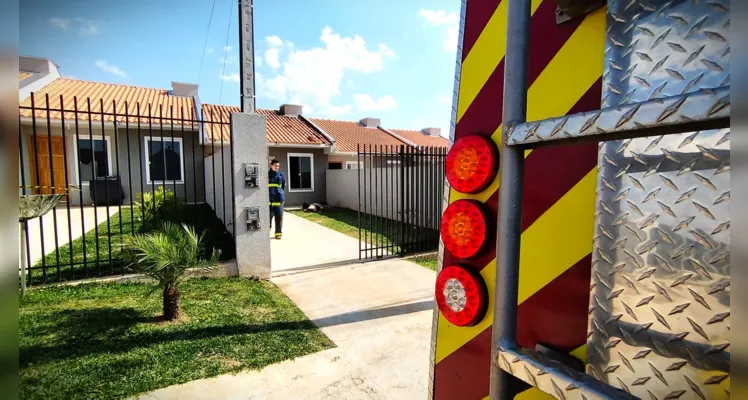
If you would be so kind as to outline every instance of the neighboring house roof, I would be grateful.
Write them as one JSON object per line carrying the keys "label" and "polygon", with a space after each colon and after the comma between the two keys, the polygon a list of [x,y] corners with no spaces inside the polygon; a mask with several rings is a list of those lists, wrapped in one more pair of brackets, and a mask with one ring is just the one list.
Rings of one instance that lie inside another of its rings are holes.
{"label": "neighboring house roof", "polygon": [[388,133],[376,127],[365,127],[357,122],[310,118],[310,120],[335,139],[338,152],[356,152],[359,145],[363,151],[363,146],[393,146],[408,145]]}
{"label": "neighboring house roof", "polygon": [[[330,141],[299,117],[281,115],[277,110],[257,109],[255,113],[266,116],[266,135],[268,144],[287,144],[331,146]],[[229,139],[230,117],[232,113],[240,112],[240,107],[232,106],[208,104],[202,104],[203,121],[221,121],[220,132],[217,124],[207,124],[206,133],[208,138],[216,141]]]}
{"label": "neighboring house roof", "polygon": [[[49,95],[50,119],[61,119],[62,115],[59,109],[64,109],[64,119],[76,119],[75,112],[75,98],[77,98],[77,120],[88,120],[90,115],[92,121],[100,121],[111,122],[115,120],[114,112],[116,105],[117,121],[123,122],[127,119],[130,123],[138,122],[157,125],[161,123],[160,117],[164,118],[164,126],[171,125],[171,112],[175,119],[182,119],[182,109],[185,120],[194,119],[194,101],[193,97],[173,96],[169,94],[169,90],[108,83],[86,81],[66,78],[59,78],[33,93],[34,103],[37,118],[47,118],[45,108],[47,107],[46,96]],[[27,107],[31,107],[31,96],[20,103],[20,116],[30,118],[33,112]],[[124,117],[126,102],[128,118]],[[61,108],[60,96],[62,96],[64,103]],[[89,112],[88,99],[90,99],[90,114]],[[103,99],[103,116],[101,105]]]}
{"label": "neighboring house roof", "polygon": [[30,72],[20,71],[19,74],[19,82],[24,80],[34,75],[32,74],[34,73]]}
{"label": "neighboring house roof", "polygon": [[447,139],[441,136],[435,136],[427,135],[420,131],[410,130],[394,129],[390,129],[391,131],[409,141],[410,141],[419,146],[432,147],[448,147],[449,143]]}

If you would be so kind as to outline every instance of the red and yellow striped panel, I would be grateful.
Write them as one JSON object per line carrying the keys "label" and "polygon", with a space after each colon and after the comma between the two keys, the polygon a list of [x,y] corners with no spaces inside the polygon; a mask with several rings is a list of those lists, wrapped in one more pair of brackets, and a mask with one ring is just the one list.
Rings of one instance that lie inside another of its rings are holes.
{"label": "red and yellow striped panel", "polygon": [[[593,143],[568,146],[542,148],[526,152],[523,203],[518,323],[518,343],[532,349],[538,342],[585,358],[585,350],[596,181],[597,146]],[[528,104],[529,121],[600,108],[605,30],[605,9],[599,10],[583,18],[558,25],[555,21],[556,4],[551,0],[532,0]],[[498,143],[501,135],[507,0],[468,0],[465,8],[462,62],[460,77],[456,120],[455,140],[472,132],[490,136]],[[440,315],[438,322],[434,376],[434,398],[438,400],[451,399],[481,399],[488,395],[493,304],[490,305],[485,319],[475,327],[454,327]],[[476,259],[462,260],[444,250],[443,265],[459,264],[468,265],[479,270],[488,287],[492,303],[496,270],[495,243],[483,256]],[[485,203],[493,218],[497,218],[499,178],[480,194],[466,195],[451,191],[450,202],[465,198],[475,199]],[[526,400],[545,397],[543,393],[521,384],[521,393],[514,398]]]}

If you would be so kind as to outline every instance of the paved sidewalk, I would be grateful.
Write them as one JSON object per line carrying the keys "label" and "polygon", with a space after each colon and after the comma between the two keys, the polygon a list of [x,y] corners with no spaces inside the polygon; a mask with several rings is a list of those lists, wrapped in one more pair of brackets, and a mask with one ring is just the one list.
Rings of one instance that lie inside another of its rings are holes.
{"label": "paved sidewalk", "polygon": [[[259,371],[252,371],[195,381],[158,390],[141,397],[145,399],[320,399],[423,399],[427,397],[429,374],[429,353],[433,307],[434,272],[407,261],[396,259],[385,261],[311,267],[278,268],[272,279],[336,344],[336,348],[269,366]],[[317,245],[283,254],[295,265],[308,265],[308,260],[322,260],[323,254],[331,248],[333,254],[343,255],[345,250],[339,250],[343,243],[342,235],[320,226],[306,232],[318,237]],[[308,224],[317,225],[295,216],[287,219],[297,228]],[[293,231],[284,229],[284,239],[279,242],[285,244]],[[276,255],[277,244],[272,254]]]}

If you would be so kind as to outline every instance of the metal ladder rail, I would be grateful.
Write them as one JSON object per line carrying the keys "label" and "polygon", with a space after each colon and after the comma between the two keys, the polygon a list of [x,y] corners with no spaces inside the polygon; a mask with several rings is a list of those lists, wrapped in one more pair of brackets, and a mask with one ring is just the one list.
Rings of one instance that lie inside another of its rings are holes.
{"label": "metal ladder rail", "polygon": [[[685,133],[691,131],[729,127],[730,107],[730,86],[725,86],[669,97],[611,107],[595,111],[531,122],[526,122],[528,54],[529,44],[530,0],[508,0],[503,111],[505,125],[502,143],[499,197],[499,214],[497,242],[497,270],[490,388],[490,400],[509,399],[511,391],[511,375],[549,394],[562,398],[573,393],[584,399],[635,399],[636,397],[584,373],[577,371],[534,351],[520,348],[516,341],[517,305],[519,277],[520,230],[524,169],[524,151],[529,148],[583,141],[595,142],[651,136],[655,130],[658,135]],[[549,375],[551,379],[538,382],[539,375]]]}

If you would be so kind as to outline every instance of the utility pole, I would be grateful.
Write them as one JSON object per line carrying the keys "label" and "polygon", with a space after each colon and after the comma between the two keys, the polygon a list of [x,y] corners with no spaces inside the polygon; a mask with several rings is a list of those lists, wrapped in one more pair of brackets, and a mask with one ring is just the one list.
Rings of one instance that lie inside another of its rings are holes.
{"label": "utility pole", "polygon": [[255,113],[255,82],[254,59],[253,9],[253,0],[239,0],[239,36],[240,44],[239,53],[241,61],[240,68],[241,111],[244,113]]}

